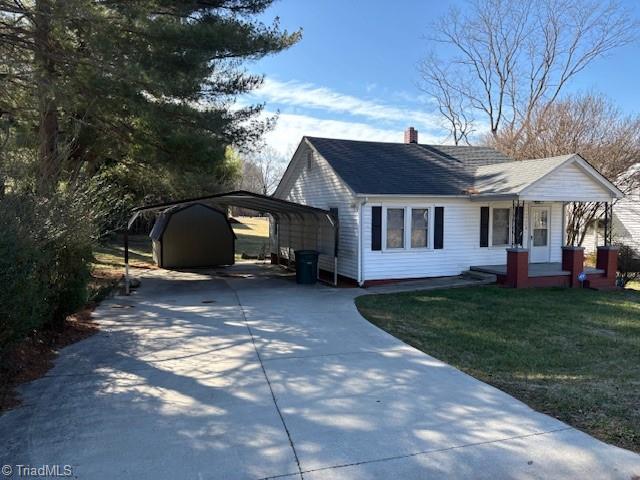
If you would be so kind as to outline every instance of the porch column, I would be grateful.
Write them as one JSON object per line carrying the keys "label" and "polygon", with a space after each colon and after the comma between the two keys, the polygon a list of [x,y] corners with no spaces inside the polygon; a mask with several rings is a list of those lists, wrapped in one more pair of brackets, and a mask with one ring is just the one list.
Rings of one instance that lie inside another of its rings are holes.
{"label": "porch column", "polygon": [[528,249],[516,247],[512,248],[507,248],[507,264],[506,285],[515,288],[526,288],[528,285]]}
{"label": "porch column", "polygon": [[584,269],[584,247],[564,246],[562,248],[562,270],[570,271],[570,287],[577,288],[581,286],[581,282],[579,281],[578,276]]}
{"label": "porch column", "polygon": [[617,267],[618,257],[618,251],[620,249],[616,246],[597,246],[597,252],[596,267],[605,271],[604,275],[607,281],[607,286],[612,288],[616,286]]}
{"label": "porch column", "polygon": [[513,200],[512,203],[512,237],[511,241],[512,247],[524,247],[524,241],[523,237],[524,227],[524,201],[520,202],[520,200]]}

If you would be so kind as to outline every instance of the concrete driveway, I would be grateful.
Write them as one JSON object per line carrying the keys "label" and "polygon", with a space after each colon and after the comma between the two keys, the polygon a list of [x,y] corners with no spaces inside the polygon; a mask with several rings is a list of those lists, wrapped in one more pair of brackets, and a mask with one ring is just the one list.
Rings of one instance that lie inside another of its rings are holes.
{"label": "concrete driveway", "polygon": [[357,313],[352,299],[362,291],[315,286],[302,287],[264,267],[237,266],[226,277],[157,271],[143,274],[142,286],[132,297],[118,297],[104,302],[95,315],[103,328],[99,334],[63,350],[48,376],[23,387],[24,406],[0,417],[0,461],[17,471],[16,464],[72,466],[74,476],[83,479],[250,479],[269,478],[342,479],[511,478],[617,478],[629,480],[640,474],[640,456],[603,443],[554,419],[534,411],[508,395],[406,345],[368,323]]}

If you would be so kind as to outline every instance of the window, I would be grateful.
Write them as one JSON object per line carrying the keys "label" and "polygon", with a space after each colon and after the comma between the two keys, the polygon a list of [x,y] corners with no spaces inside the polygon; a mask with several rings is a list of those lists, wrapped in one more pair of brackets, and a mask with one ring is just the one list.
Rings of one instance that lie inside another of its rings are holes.
{"label": "window", "polygon": [[533,246],[547,246],[548,242],[548,211],[543,209],[535,209],[533,212],[533,226],[532,224],[533,232]]}
{"label": "window", "polygon": [[495,246],[507,245],[509,243],[510,223],[510,208],[493,208],[492,233],[492,245]]}
{"label": "window", "polygon": [[309,151],[307,153],[307,157],[306,161],[307,165],[306,164],[307,168],[308,171],[312,171],[314,167],[315,162],[314,161],[313,152]]}
{"label": "window", "polygon": [[411,248],[426,248],[428,245],[429,213],[429,209],[411,209]]}
{"label": "window", "polygon": [[404,248],[404,208],[387,208],[387,237],[386,248],[392,249],[393,248]]}

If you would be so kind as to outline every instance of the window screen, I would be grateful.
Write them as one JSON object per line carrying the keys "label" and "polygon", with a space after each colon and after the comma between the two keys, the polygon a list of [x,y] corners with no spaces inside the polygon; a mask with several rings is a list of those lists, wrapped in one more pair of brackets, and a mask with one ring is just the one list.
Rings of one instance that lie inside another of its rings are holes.
{"label": "window screen", "polygon": [[510,210],[508,208],[495,208],[493,211],[492,236],[492,245],[507,245],[509,242]]}
{"label": "window screen", "polygon": [[411,209],[411,248],[424,248],[428,246],[427,242],[428,242],[429,213],[428,209]]}
{"label": "window screen", "polygon": [[404,248],[404,209],[400,208],[389,208],[387,211],[387,248]]}

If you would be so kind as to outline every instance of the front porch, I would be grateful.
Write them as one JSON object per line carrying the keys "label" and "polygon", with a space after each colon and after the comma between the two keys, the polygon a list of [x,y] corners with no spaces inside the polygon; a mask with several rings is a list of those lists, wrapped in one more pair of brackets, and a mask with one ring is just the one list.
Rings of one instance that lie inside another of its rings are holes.
{"label": "front porch", "polygon": [[549,287],[553,286],[564,287],[611,288],[615,287],[617,269],[617,247],[603,246],[597,249],[596,267],[584,267],[584,247],[562,247],[562,262],[529,263],[528,249],[520,248],[507,248],[507,264],[471,266],[469,270],[496,275],[498,284],[516,288],[539,287]]}
{"label": "front porch", "polygon": [[[549,262],[547,263],[535,263],[529,264],[528,274],[529,278],[557,276],[570,276],[571,272],[567,270],[563,270],[561,262]],[[501,265],[488,265],[474,266],[470,267],[470,270],[489,274],[506,276],[507,272],[507,264],[503,264]],[[590,267],[586,267],[584,270],[586,274],[602,274],[606,272],[604,270]]]}

